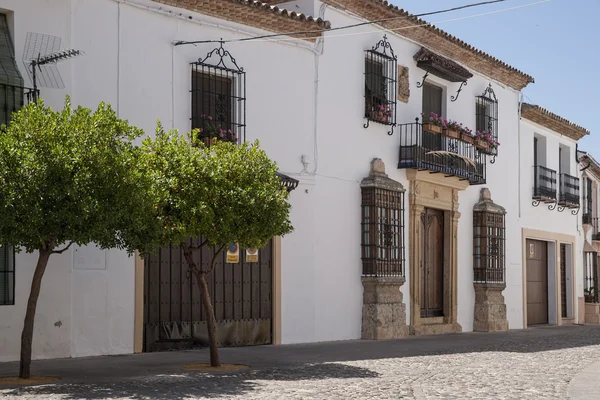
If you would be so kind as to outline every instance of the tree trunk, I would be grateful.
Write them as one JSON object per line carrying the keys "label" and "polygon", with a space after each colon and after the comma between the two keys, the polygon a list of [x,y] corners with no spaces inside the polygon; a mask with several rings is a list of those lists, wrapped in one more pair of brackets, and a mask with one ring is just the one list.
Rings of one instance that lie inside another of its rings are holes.
{"label": "tree trunk", "polygon": [[[213,367],[220,367],[220,363],[216,335],[216,321],[207,283],[205,278],[205,272],[202,271],[197,267],[192,255],[190,247],[185,243],[181,245],[189,268],[193,272],[197,279],[202,298],[202,302],[207,316],[207,324],[209,340],[210,356],[210,365]],[[213,257],[211,264],[211,269],[206,273],[211,272],[214,268],[217,254],[223,249],[221,248]]]}
{"label": "tree trunk", "polygon": [[32,351],[32,344],[35,314],[43,276],[52,250],[47,248],[40,250],[38,260],[32,281],[29,299],[28,300],[23,329],[21,337],[21,347],[20,362],[19,379],[30,379],[30,371]]}
{"label": "tree trunk", "polygon": [[220,363],[217,343],[216,334],[216,321],[212,304],[210,297],[206,280],[203,274],[197,274],[198,283],[201,292],[203,305],[207,315],[207,323],[210,351],[210,365],[213,367],[219,367]]}

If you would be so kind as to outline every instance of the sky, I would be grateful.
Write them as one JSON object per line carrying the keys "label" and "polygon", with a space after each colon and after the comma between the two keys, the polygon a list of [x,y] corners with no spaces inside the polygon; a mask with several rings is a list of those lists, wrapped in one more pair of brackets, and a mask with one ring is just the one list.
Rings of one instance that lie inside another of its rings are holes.
{"label": "sky", "polygon": [[[502,2],[423,18],[450,33],[481,50],[534,77],[535,81],[523,90],[526,102],[540,105],[552,112],[590,130],[591,134],[580,141],[578,149],[587,151],[600,160],[600,76],[600,0],[553,0],[523,8],[451,22],[438,22],[462,17],[475,15],[539,2],[541,0],[506,0]],[[479,2],[484,0],[390,0],[396,5],[413,14],[424,13]]]}

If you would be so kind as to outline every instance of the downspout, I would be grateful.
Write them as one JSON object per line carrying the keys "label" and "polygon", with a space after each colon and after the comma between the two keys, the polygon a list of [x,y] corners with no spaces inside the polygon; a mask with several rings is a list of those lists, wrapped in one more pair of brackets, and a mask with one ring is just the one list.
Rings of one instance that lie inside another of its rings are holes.
{"label": "downspout", "polygon": [[[321,37],[317,39],[314,51],[314,82],[313,97],[314,95],[313,104],[313,132],[314,150],[313,154],[314,162],[314,170],[307,175],[311,176],[315,176],[318,169],[318,159],[319,155],[318,150],[318,119],[319,79],[319,75],[320,57],[324,54],[325,36],[325,32],[323,32]],[[325,12],[327,8],[327,4],[323,3],[320,7],[319,12],[319,17],[325,21]]]}
{"label": "downspout", "polygon": [[518,112],[518,130],[517,128],[518,136],[518,218],[521,219],[521,159],[521,118],[523,99],[523,95],[522,91],[519,91]]}

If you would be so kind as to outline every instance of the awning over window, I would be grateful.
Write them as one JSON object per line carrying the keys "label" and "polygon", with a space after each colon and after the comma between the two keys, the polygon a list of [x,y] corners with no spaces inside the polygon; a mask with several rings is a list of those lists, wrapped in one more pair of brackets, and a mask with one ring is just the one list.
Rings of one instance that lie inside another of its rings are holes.
{"label": "awning over window", "polygon": [[16,86],[23,86],[24,82],[16,63],[14,49],[8,25],[6,14],[0,14],[0,84]]}
{"label": "awning over window", "polygon": [[464,82],[474,76],[468,70],[457,63],[451,60],[434,53],[422,47],[414,56],[415,61],[417,61],[417,66],[431,74],[451,82]]}
{"label": "awning over window", "polygon": [[281,181],[283,186],[290,192],[295,189],[298,185],[299,181],[284,174],[277,172],[277,176],[279,177]]}

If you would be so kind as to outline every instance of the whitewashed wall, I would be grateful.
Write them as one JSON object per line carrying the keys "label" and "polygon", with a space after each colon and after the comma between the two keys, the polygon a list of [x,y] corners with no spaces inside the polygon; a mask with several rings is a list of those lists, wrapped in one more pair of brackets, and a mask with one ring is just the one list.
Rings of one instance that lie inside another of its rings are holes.
{"label": "whitewashed wall", "polygon": [[[64,90],[42,89],[42,96],[49,105],[58,108],[63,105],[65,95],[70,93],[73,103],[95,108],[100,101],[110,102],[121,116],[152,134],[159,118],[166,128],[189,130],[191,112],[190,95],[190,63],[207,54],[216,44],[172,47],[174,40],[234,39],[265,32],[187,12],[182,19],[168,14],[168,10],[182,12],[150,1],[117,2],[112,0],[94,1],[77,0],[28,2],[0,0],[0,8],[14,12],[17,60],[21,60],[21,50],[26,32],[33,31],[63,37],[63,47],[83,50],[86,55],[59,64],[59,68],[66,85]],[[134,260],[118,250],[102,251],[91,247],[66,252],[61,256],[53,256],[44,279],[36,319],[33,358],[48,358],[133,352],[134,296]],[[314,54],[311,50],[313,44],[303,41],[296,44],[256,43],[232,44],[227,48],[247,73],[247,140],[260,139],[263,147],[278,163],[282,171],[300,172],[303,167],[299,157],[304,153],[314,159]],[[292,196],[294,232],[283,240],[283,320],[284,340],[310,341],[312,337],[310,309],[304,309],[305,315],[297,312],[297,302],[309,294],[299,282],[306,281],[306,286],[313,287],[314,247],[303,238],[314,236],[312,179],[308,178]],[[0,306],[0,362],[18,359],[20,333],[36,255],[18,255],[16,262],[16,306]],[[307,332],[294,328],[297,321],[305,324]]]}
{"label": "whitewashed wall", "polygon": [[[568,208],[561,212],[549,210],[547,204],[542,203],[535,208],[532,204],[532,199],[534,183],[534,136],[543,137],[546,143],[545,151],[538,155],[541,160],[545,160],[545,166],[557,172],[557,194],[559,190],[559,147],[561,146],[569,151],[569,171],[564,167],[563,172],[567,173],[580,179],[580,195],[583,195],[582,176],[578,166],[576,155],[576,141],[552,131],[535,123],[523,118],[521,124],[521,172],[520,181],[521,213],[521,224],[523,228],[534,229],[554,233],[558,233],[577,237],[575,264],[575,294],[577,298],[583,296],[583,247],[584,231],[582,225],[581,212],[573,216]],[[577,303],[575,303],[575,316],[577,316]]]}
{"label": "whitewashed wall", "polygon": [[[375,156],[384,160],[389,176],[407,185],[405,171],[396,169],[398,161],[399,130],[392,136],[387,135],[387,127],[373,123],[364,130],[364,53],[381,39],[384,32],[372,26],[352,30],[365,34],[340,37],[333,31],[326,40],[322,55],[316,56],[311,43],[246,42],[225,45],[247,73],[247,140],[260,139],[263,148],[277,161],[282,171],[298,178],[302,184],[291,194],[293,233],[282,240],[282,341],[286,343],[352,339],[360,338],[362,297],[360,247],[360,180],[368,174],[369,163]],[[63,45],[83,50],[87,55],[59,64],[67,89],[61,90],[42,89],[42,95],[52,106],[61,107],[66,92],[72,95],[73,103],[93,107],[100,101],[110,102],[122,117],[151,133],[158,118],[166,128],[190,129],[190,63],[207,54],[216,44],[172,47],[175,40],[233,39],[264,32],[143,0],[112,1],[48,0],[34,3],[17,0],[0,0],[0,7],[14,11],[16,48],[19,52],[27,30],[63,36]],[[134,262],[123,253],[115,250],[102,252],[90,247],[84,259],[78,249],[53,258],[42,287],[34,343],[34,358],[126,353],[133,351]],[[505,293],[510,328],[522,328],[522,296],[521,225],[542,229],[548,215],[529,212],[530,195],[526,181],[529,164],[517,162],[519,151],[518,92],[492,81],[499,103],[500,154],[495,164],[487,164],[487,184],[495,201],[507,209],[507,288]],[[481,186],[473,186],[460,193],[458,319],[464,331],[472,331],[474,300],[472,280],[472,207],[478,200]],[[0,308],[0,362],[17,358],[25,302],[35,259],[34,254],[17,257],[17,305]],[[449,100],[459,87],[433,77],[427,78],[444,87],[444,115],[471,127],[475,126],[475,96],[482,94],[491,80],[476,73],[454,104]],[[387,32],[400,64],[409,67],[411,95],[408,104],[398,103],[398,123],[411,123],[421,112],[421,91],[415,85],[424,75],[412,58],[420,46]],[[324,7],[318,2],[300,0],[286,5],[292,10],[317,12],[335,27],[362,21],[334,9]],[[403,288],[407,305],[410,297],[407,283]],[[168,15],[169,11],[182,12],[184,18]],[[572,229],[568,219],[564,221],[565,230]],[[521,132],[521,144],[526,145],[525,133]],[[408,236],[404,235],[408,262]],[[303,154],[308,164],[301,164]]]}
{"label": "whitewashed wall", "polygon": [[[317,331],[313,340],[347,339],[360,337],[362,295],[360,249],[360,180],[368,174],[369,163],[374,156],[384,160],[389,176],[407,185],[405,171],[396,169],[398,161],[399,130],[392,136],[387,135],[387,127],[374,123],[367,129],[363,129],[364,97],[364,50],[369,49],[383,37],[384,31],[372,34],[356,35],[326,39],[319,72],[319,168],[317,172],[319,237],[317,245],[317,268],[322,278],[318,283],[323,289],[315,295],[316,323]],[[520,227],[518,221],[517,181],[519,172],[515,157],[518,152],[518,92],[491,81],[499,101],[500,154],[495,164],[487,164],[487,181],[494,200],[507,208],[507,288],[505,293],[508,309],[510,327],[522,328]],[[473,329],[474,292],[472,281],[472,207],[478,200],[481,186],[472,186],[459,195],[460,209],[458,261],[458,320],[465,332]],[[398,123],[410,123],[421,114],[423,93],[416,86],[426,72],[417,68],[413,56],[421,47],[388,32],[388,37],[401,65],[409,67],[410,87],[409,104],[398,102]],[[460,86],[432,77],[427,78],[444,88],[444,115],[473,128],[475,124],[475,97],[482,94],[491,80],[475,73],[455,103],[449,100]],[[328,7],[324,16],[334,27],[360,22],[355,18]],[[375,27],[354,28],[351,32],[373,32]],[[407,283],[403,288],[405,302],[409,304],[409,288]],[[406,251],[408,256],[408,236],[405,236]],[[331,36],[337,36],[340,32],[332,32]]]}

